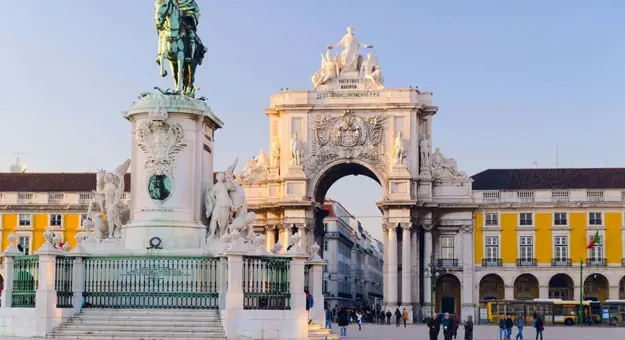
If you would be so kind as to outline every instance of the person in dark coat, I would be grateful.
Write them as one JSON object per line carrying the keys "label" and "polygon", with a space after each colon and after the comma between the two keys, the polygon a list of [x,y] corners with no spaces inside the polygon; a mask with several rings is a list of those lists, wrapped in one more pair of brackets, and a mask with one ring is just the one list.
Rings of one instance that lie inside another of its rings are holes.
{"label": "person in dark coat", "polygon": [[396,308],[396,312],[395,310],[394,314],[396,321],[396,327],[400,327],[400,323],[402,315],[399,309],[400,308]]}
{"label": "person in dark coat", "polygon": [[452,334],[454,339],[458,338],[457,337],[457,331],[459,327],[460,321],[459,317],[455,315],[452,318],[453,327]]}
{"label": "person in dark coat", "polygon": [[338,325],[340,328],[340,335],[342,336],[346,336],[346,328],[349,324],[349,317],[345,309],[341,309],[338,314]]}
{"label": "person in dark coat", "polygon": [[434,313],[432,318],[427,322],[427,324],[429,331],[429,339],[431,340],[435,340],[437,339],[440,332],[440,320],[437,314],[435,313]]}
{"label": "person in dark coat", "polygon": [[505,316],[500,316],[499,318],[499,322],[500,340],[505,340],[506,338],[507,332],[506,334]]}
{"label": "person in dark coat", "polygon": [[473,340],[473,319],[471,315],[469,315],[466,322],[465,321],[464,327],[465,335],[464,339],[467,340]]}
{"label": "person in dark coat", "polygon": [[453,322],[449,314],[450,313],[445,313],[441,322],[443,330],[444,338],[446,340],[451,340],[453,333]]}
{"label": "person in dark coat", "polygon": [[512,330],[514,323],[510,315],[508,315],[505,321],[506,335],[506,339],[510,340],[511,338]]}
{"label": "person in dark coat", "polygon": [[537,318],[535,321],[534,327],[536,328],[536,340],[538,340],[540,335],[540,340],[543,340],[544,323],[541,317],[537,317]]}
{"label": "person in dark coat", "polygon": [[386,313],[387,325],[388,325],[392,324],[390,322],[392,315],[392,314],[389,309]]}

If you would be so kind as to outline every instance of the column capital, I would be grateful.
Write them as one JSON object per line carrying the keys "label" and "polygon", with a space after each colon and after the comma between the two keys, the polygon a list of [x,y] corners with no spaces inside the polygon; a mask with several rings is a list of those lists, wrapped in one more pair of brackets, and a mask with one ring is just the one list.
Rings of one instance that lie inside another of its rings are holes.
{"label": "column capital", "polygon": [[462,231],[465,233],[469,233],[473,232],[473,225],[471,224],[464,224],[466,225],[462,225]]}
{"label": "column capital", "polygon": [[267,223],[264,227],[265,231],[267,232],[271,232],[275,230],[276,229],[276,225],[268,224]]}
{"label": "column capital", "polygon": [[401,223],[401,226],[404,231],[407,230],[409,231],[413,229],[413,224],[409,222],[407,223]]}
{"label": "column capital", "polygon": [[426,224],[422,224],[422,228],[427,232],[431,232],[434,226],[432,225],[434,224],[428,223],[424,223]]}
{"label": "column capital", "polygon": [[304,231],[304,232],[308,230],[308,226],[307,223],[299,222],[301,223],[295,223],[295,225],[298,230]]}

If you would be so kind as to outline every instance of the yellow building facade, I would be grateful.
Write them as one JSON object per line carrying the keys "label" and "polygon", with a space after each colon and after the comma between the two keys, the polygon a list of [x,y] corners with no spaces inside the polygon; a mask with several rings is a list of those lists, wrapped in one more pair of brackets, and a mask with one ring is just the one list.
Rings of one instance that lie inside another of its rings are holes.
{"label": "yellow building facade", "polygon": [[[474,213],[474,232],[475,278],[479,302],[493,299],[512,299],[559,298],[565,300],[579,300],[581,292],[583,299],[601,301],[611,299],[625,299],[625,169],[514,169],[510,170],[488,170],[473,176],[473,197],[478,206]],[[586,249],[589,243],[598,233],[599,241],[592,249]]]}

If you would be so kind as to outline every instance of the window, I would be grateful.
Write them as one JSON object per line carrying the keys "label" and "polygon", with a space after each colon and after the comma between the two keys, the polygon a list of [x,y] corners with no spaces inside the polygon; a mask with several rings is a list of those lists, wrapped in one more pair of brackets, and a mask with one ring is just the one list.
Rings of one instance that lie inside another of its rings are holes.
{"label": "window", "polygon": [[[592,261],[601,261],[603,258],[603,237],[599,235],[599,242],[594,244],[594,248],[588,249],[588,256],[591,260]],[[594,239],[594,235],[590,235],[588,240],[589,242]]]}
{"label": "window", "polygon": [[532,226],[533,224],[533,218],[532,213],[521,213],[520,216],[520,225],[523,226]]}
{"label": "window", "polygon": [[568,259],[568,241],[566,236],[557,236],[554,238],[555,252],[555,259],[559,261],[565,260]]}
{"label": "window", "polygon": [[324,232],[327,232],[328,228],[328,224],[326,223],[324,223]]}
{"label": "window", "polygon": [[589,225],[602,225],[602,213],[600,212],[590,212],[589,215]]}
{"label": "window", "polygon": [[27,214],[19,214],[19,226],[31,226],[31,215]]}
{"label": "window", "polygon": [[328,291],[328,282],[329,281],[325,280],[323,282],[323,293],[327,293]]}
{"label": "window", "polygon": [[50,214],[50,226],[61,226],[62,224],[62,215],[58,214]]}
{"label": "window", "polygon": [[441,258],[444,259],[453,259],[454,257],[454,237],[452,236],[445,236],[440,238],[441,244]]}
{"label": "window", "polygon": [[524,236],[520,237],[520,250],[521,260],[529,260],[533,259],[533,237],[529,236]]}
{"label": "window", "polygon": [[498,243],[498,237],[496,236],[489,236],[491,237],[486,237],[486,259],[490,260],[497,259],[498,259],[499,254]]}
{"label": "window", "polygon": [[24,255],[30,255],[30,237],[28,236],[19,236],[18,243],[22,248],[23,250]]}
{"label": "window", "polygon": [[558,213],[554,213],[554,225],[560,226],[564,226],[568,225],[567,213],[563,212],[556,212]]}
{"label": "window", "polygon": [[324,240],[324,251],[328,251],[328,241],[326,240]]}
{"label": "window", "polygon": [[485,220],[485,226],[497,226],[499,225],[498,220],[498,213],[486,213]]}

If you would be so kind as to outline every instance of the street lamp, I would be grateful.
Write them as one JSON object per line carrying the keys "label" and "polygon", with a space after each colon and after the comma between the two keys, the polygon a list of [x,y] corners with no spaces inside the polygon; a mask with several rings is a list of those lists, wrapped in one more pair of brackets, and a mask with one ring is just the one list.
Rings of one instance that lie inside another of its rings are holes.
{"label": "street lamp", "polygon": [[432,253],[430,260],[427,270],[428,268],[427,273],[430,279],[431,283],[430,297],[431,309],[432,315],[435,311],[434,294],[436,280],[439,274],[436,270],[436,268],[434,264],[434,256]]}

